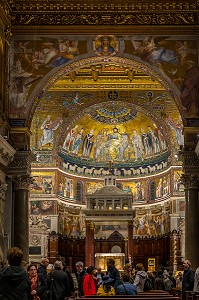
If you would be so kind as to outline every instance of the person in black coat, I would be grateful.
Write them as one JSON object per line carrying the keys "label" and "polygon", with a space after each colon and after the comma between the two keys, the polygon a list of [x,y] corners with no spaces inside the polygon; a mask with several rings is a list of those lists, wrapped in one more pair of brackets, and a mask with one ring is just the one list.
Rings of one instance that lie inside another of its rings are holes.
{"label": "person in black coat", "polygon": [[182,284],[182,298],[183,300],[186,299],[186,291],[193,291],[194,285],[194,273],[192,269],[191,268],[191,264],[189,260],[185,260],[183,263],[184,270]]}
{"label": "person in black coat", "polygon": [[48,299],[53,300],[63,300],[67,297],[71,296],[70,289],[70,285],[68,277],[66,273],[66,272],[63,271],[63,266],[61,261],[56,261],[54,265],[54,269],[50,275],[51,282],[50,283],[50,291],[48,297]]}
{"label": "person in black coat", "polygon": [[47,267],[49,264],[49,259],[47,257],[43,257],[41,261],[40,265],[39,265],[37,270],[38,274],[42,274],[45,280],[47,281]]}
{"label": "person in black coat", "polygon": [[110,275],[108,276],[114,280],[111,283],[111,284],[116,290],[116,287],[120,284],[121,284],[120,274],[118,269],[115,267],[115,263],[114,259],[111,258],[107,260],[107,270],[106,275]]}
{"label": "person in black coat", "polygon": [[17,247],[13,247],[9,249],[8,248],[7,256],[7,260],[8,264],[7,266],[0,269],[0,299],[3,300],[29,300],[30,298],[31,288],[30,283],[27,272],[21,267],[21,265],[23,257],[23,252]]}
{"label": "person in black coat", "polygon": [[47,287],[47,283],[42,273],[38,274],[37,273],[37,268],[36,264],[32,263],[33,264],[28,265],[27,270],[29,277],[29,278],[31,285],[31,298],[29,298],[34,300],[37,297],[35,296],[39,297],[40,300],[46,300],[47,298],[46,293]]}
{"label": "person in black coat", "polygon": [[76,275],[78,286],[78,296],[80,297],[84,295],[83,290],[83,283],[84,277],[86,273],[86,270],[84,268],[83,262],[80,261],[76,263],[76,271],[77,269]]}

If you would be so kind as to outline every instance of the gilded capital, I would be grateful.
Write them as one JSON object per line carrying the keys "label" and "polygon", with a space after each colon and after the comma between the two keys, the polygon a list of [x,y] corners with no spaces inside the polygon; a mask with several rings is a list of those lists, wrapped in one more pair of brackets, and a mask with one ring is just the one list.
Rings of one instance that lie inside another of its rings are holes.
{"label": "gilded capital", "polygon": [[95,227],[95,226],[94,222],[90,221],[86,221],[86,226],[87,226],[91,229],[93,230]]}
{"label": "gilded capital", "polygon": [[198,174],[199,172],[199,159],[197,155],[194,150],[184,150],[179,152],[180,159],[183,163],[183,172],[187,173]]}
{"label": "gilded capital", "polygon": [[31,173],[31,164],[36,158],[32,151],[17,151],[15,154],[13,161],[9,164],[8,169],[8,174],[14,176],[14,175],[18,176],[19,174],[23,176],[28,175]]}
{"label": "gilded capital", "polygon": [[182,174],[181,177],[181,181],[184,185],[186,190],[187,189],[191,188],[194,189],[199,189],[199,177],[198,175],[186,174]]}
{"label": "gilded capital", "polygon": [[33,184],[33,178],[29,176],[17,176],[13,178],[14,188],[16,190],[24,189],[29,190],[31,184]]}

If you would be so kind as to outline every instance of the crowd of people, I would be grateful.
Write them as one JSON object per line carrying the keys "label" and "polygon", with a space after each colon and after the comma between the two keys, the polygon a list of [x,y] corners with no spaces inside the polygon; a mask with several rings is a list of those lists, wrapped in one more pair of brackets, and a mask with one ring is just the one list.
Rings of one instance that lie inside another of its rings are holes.
{"label": "crowd of people", "polygon": [[53,268],[49,268],[49,258],[43,257],[40,264],[31,263],[27,266],[27,270],[22,266],[23,254],[21,250],[17,247],[13,247],[8,250],[7,257],[7,263],[5,267],[1,263],[0,272],[0,300],[63,300],[76,297],[74,296],[83,297],[93,295],[103,296],[126,295],[133,295],[150,290],[163,290],[171,293],[173,288],[180,288],[182,291],[182,299],[186,299],[186,291],[194,291],[199,293],[199,267],[195,272],[192,270],[190,261],[186,259],[183,263],[184,271],[178,273],[175,277],[162,267],[156,272],[150,272],[145,270],[143,264],[139,262],[134,268],[134,264],[127,262],[124,266],[122,272],[116,268],[114,259],[110,258],[107,261],[107,269],[103,273],[100,267],[90,266],[85,268],[83,262],[80,261],[76,263],[76,272],[73,273],[71,267],[66,265],[63,258],[54,262]]}

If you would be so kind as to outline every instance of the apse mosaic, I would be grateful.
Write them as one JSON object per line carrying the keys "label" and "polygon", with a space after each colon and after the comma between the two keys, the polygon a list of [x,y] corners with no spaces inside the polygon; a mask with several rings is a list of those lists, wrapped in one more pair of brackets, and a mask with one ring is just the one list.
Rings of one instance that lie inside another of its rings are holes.
{"label": "apse mosaic", "polygon": [[[119,121],[109,122],[104,121],[108,114],[109,109],[104,108],[98,115],[103,112],[103,119],[98,120],[91,114],[86,114],[76,122],[72,128],[66,133],[61,150],[59,154],[64,160],[62,164],[65,170],[74,171],[84,174],[97,175],[103,175],[107,171],[102,168],[109,168],[109,162],[113,163],[113,171],[115,175],[131,176],[135,174],[147,174],[160,169],[164,169],[167,165],[166,160],[169,154],[166,140],[163,133],[159,127],[140,112],[136,112],[130,116],[130,120],[120,123]],[[133,163],[137,166],[136,162],[139,162],[140,168],[133,167],[128,169],[124,168],[129,162]],[[119,104],[119,112],[115,109],[115,119],[120,118],[121,112],[121,108]],[[123,116],[129,110],[123,107]],[[153,166],[147,161],[153,162]]]}

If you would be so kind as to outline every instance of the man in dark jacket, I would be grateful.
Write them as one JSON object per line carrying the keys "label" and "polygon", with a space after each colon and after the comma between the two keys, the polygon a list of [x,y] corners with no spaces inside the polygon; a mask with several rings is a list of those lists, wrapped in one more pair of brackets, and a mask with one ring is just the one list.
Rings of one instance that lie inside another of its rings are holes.
{"label": "man in dark jacket", "polygon": [[183,263],[184,270],[182,284],[182,299],[186,299],[186,291],[193,291],[194,285],[194,273],[192,269],[191,268],[191,264],[189,260],[185,260]]}
{"label": "man in dark jacket", "polygon": [[110,275],[108,276],[114,280],[111,283],[112,286],[116,289],[116,288],[120,283],[121,285],[120,275],[119,270],[115,267],[115,263],[114,259],[111,258],[107,260],[107,270],[106,275]]}
{"label": "man in dark jacket", "polygon": [[54,265],[54,269],[51,274],[51,289],[50,287],[51,292],[50,299],[55,300],[63,300],[71,295],[70,291],[70,287],[69,280],[67,275],[63,270],[63,266],[61,261],[56,261]]}
{"label": "man in dark jacket", "polygon": [[8,264],[7,266],[0,269],[0,299],[3,300],[26,300],[30,299],[31,288],[30,283],[27,272],[20,266],[22,262],[23,257],[23,253],[22,252],[19,248],[15,247],[8,249],[7,256],[7,260]]}
{"label": "man in dark jacket", "polygon": [[39,273],[37,274],[42,274],[45,280],[47,280],[47,267],[49,264],[49,259],[47,257],[43,257],[37,271]]}
{"label": "man in dark jacket", "polygon": [[84,295],[83,290],[83,283],[84,277],[86,273],[86,270],[84,268],[83,262],[80,261],[76,263],[76,271],[77,269],[76,275],[78,286],[78,296],[80,297]]}

